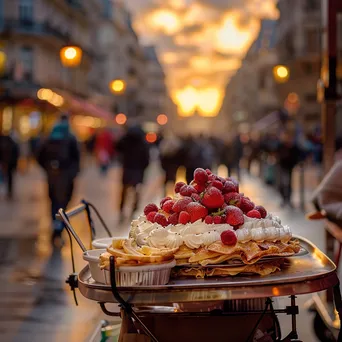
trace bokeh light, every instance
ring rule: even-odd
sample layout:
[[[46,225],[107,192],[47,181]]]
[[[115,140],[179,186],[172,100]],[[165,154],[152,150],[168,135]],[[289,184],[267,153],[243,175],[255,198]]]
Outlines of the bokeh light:
[[[145,135],[147,136],[145,137],[147,142],[150,143],[155,143],[157,139],[157,134],[154,132],[149,132]]]
[[[114,93],[121,93],[125,91],[126,85],[124,81],[119,79],[117,80],[115,80],[111,81],[109,86],[111,91]]]
[[[288,68],[286,66],[282,65],[278,65],[273,68],[273,74],[275,79],[278,83],[282,83],[286,82],[289,78],[290,73]]]
[[[116,123],[120,125],[124,125],[126,123],[127,119],[126,115],[122,113],[120,113],[116,115],[115,119]]]
[[[179,19],[176,14],[171,11],[164,9],[160,9],[162,10],[155,11],[152,15],[150,19],[151,21],[151,26],[158,30],[158,29],[168,34],[172,34],[176,32],[180,27],[180,23]]]
[[[167,115],[163,114],[159,114],[157,117],[157,122],[159,125],[163,125],[167,124],[168,120],[168,119]]]
[[[60,51],[60,57],[62,64],[66,67],[74,67],[78,66],[81,62],[82,58],[82,50],[80,47],[76,46],[64,46]]]

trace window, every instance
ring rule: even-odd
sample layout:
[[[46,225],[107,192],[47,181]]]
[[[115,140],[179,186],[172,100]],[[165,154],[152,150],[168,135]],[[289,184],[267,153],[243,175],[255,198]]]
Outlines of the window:
[[[33,21],[33,0],[20,0],[19,3],[19,19],[22,23],[27,24],[31,24]]]
[[[25,46],[21,48],[20,55],[20,60],[22,65],[23,71],[23,75],[25,80],[32,80],[33,76],[33,51],[32,47],[26,46]]]

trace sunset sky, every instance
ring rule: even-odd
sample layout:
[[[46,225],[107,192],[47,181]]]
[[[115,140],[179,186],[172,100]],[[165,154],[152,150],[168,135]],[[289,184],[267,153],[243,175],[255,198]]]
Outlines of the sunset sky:
[[[275,0],[128,0],[124,2],[134,15],[134,26],[141,38],[142,43],[156,45],[159,57],[167,76],[167,83],[171,96],[178,106],[180,114],[184,116],[191,116],[196,109],[201,116],[214,116],[220,107],[225,86],[230,77],[239,66],[243,56],[259,31],[260,18],[277,18],[278,13],[275,4]]]

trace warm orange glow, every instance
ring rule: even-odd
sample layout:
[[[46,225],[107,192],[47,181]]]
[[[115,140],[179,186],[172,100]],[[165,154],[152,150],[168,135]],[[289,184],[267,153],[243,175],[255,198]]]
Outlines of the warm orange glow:
[[[198,110],[200,115],[206,117],[213,117],[217,115],[219,108],[221,104],[223,95],[221,91],[219,89],[211,88],[207,88],[209,89],[204,89],[200,91],[199,90],[198,101]]]
[[[180,23],[179,19],[176,14],[171,11],[165,9],[161,9],[161,10],[156,11],[152,14],[151,18],[151,22],[150,22],[152,26],[153,27],[158,30],[158,29],[168,34],[172,34],[176,32],[177,32],[180,27]]]
[[[195,88],[189,86],[184,89],[176,91],[174,98],[175,101],[178,106],[179,110],[179,115],[182,116],[187,117],[192,116],[196,108],[198,99],[198,94]]]
[[[286,66],[282,65],[278,65],[273,68],[273,74],[276,81],[276,82],[281,83],[282,83],[286,82],[289,78],[290,74],[289,70]]]
[[[119,79],[118,80],[114,80],[110,82],[109,86],[111,91],[114,93],[123,93],[125,91],[126,85],[124,81]]]
[[[287,99],[290,103],[295,104],[297,104],[299,101],[299,97],[296,93],[292,92],[290,94],[289,92]]]
[[[62,64],[66,67],[76,67],[81,63],[82,55],[82,49],[76,46],[64,46],[60,51],[60,57]]]
[[[152,132],[148,132],[146,135],[146,137],[145,137],[147,142],[150,143],[155,143],[157,139],[157,137],[156,133]]]
[[[157,122],[159,125],[163,125],[167,124],[168,121],[168,117],[164,114],[159,114],[157,117]]]
[[[59,107],[63,106],[64,102],[64,98],[51,90],[51,89],[42,88],[37,91],[37,97],[38,99],[46,101],[57,107]]]
[[[127,119],[126,115],[122,113],[120,113],[116,115],[115,119],[116,123],[120,125],[124,125],[126,123]]]
[[[6,52],[0,51],[0,73],[2,73],[4,71],[6,63],[7,57],[5,53]]]

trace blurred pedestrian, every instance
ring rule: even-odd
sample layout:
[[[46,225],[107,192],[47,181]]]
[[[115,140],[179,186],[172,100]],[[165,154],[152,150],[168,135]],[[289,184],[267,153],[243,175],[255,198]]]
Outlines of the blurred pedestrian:
[[[80,169],[80,152],[76,138],[71,132],[67,116],[63,115],[53,128],[49,136],[41,145],[37,157],[39,163],[46,173],[47,177],[49,198],[51,202],[51,215],[53,223],[53,231],[51,237],[51,242],[57,247],[61,247],[63,243],[61,236],[63,228],[63,224],[55,219],[56,214],[60,208],[66,209],[71,199],[74,187],[74,181]]]
[[[17,167],[19,156],[19,145],[11,135],[0,135],[0,165],[2,176],[6,185],[7,191],[7,197],[9,200],[13,198],[13,191],[14,175]]]
[[[297,145],[293,136],[288,132],[283,132],[281,136],[277,152],[278,176],[278,185],[280,194],[282,198],[281,206],[290,205],[288,206],[293,207],[291,202],[292,188],[292,176],[293,170],[299,161],[300,155],[300,150]]]
[[[235,171],[238,179],[239,181],[241,180],[240,163],[241,159],[243,156],[243,145],[242,143],[239,135],[238,135],[234,137],[227,140],[226,139],[225,150],[225,163],[228,169],[228,173],[229,177],[231,176],[233,171]]]
[[[112,159],[114,154],[114,140],[112,132],[107,128],[102,128],[104,129],[100,130],[96,136],[95,143],[95,153],[97,162],[99,166],[100,170],[103,175],[106,175]]]
[[[132,213],[133,214],[138,207],[140,198],[139,193],[139,185],[143,183],[144,173],[149,164],[149,147],[146,141],[144,132],[139,125],[129,127],[126,133],[117,143],[116,148],[121,160],[123,170],[122,181],[122,192],[120,204],[120,209],[121,215],[120,220],[123,221],[124,217],[123,210],[127,195],[128,190],[131,188],[134,190],[135,196]]]

